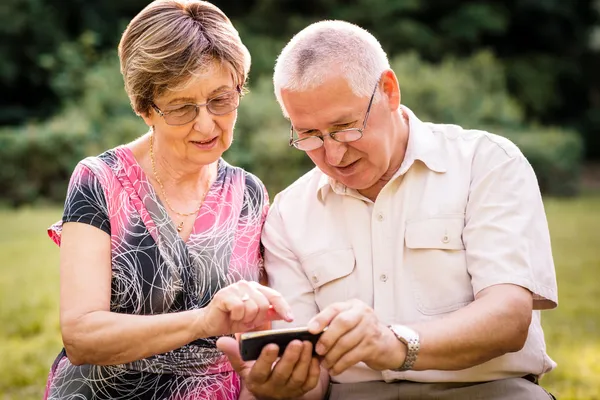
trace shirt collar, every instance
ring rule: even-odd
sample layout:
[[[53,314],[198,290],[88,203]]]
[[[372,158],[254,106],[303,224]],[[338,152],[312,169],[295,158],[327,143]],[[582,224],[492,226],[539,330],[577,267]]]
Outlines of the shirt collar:
[[[407,147],[404,159],[400,167],[392,179],[405,174],[415,162],[417,160],[421,161],[426,167],[435,172],[440,173],[444,173],[447,171],[445,154],[430,125],[422,122],[408,107],[401,106],[402,110],[408,118],[409,124],[409,135]],[[321,174],[317,188],[317,196],[319,200],[324,201],[328,193],[332,191],[338,194],[345,194],[349,189],[341,183],[336,181],[322,172],[319,173]]]

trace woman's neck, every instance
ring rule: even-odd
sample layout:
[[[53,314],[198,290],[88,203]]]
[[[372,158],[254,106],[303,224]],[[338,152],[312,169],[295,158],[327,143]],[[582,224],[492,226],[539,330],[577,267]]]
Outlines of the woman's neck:
[[[218,162],[200,166],[187,162],[177,155],[174,151],[163,145],[149,134],[147,134],[128,145],[138,162],[152,182],[160,185],[169,196],[184,199],[196,199],[205,195],[216,176]]]

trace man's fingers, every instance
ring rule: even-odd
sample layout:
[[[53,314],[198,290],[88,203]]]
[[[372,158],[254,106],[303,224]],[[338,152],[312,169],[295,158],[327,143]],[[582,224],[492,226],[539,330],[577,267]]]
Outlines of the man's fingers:
[[[359,346],[353,349],[346,353],[329,369],[329,373],[333,376],[339,375],[345,371],[349,368],[355,365],[361,361],[365,359],[364,348],[365,347]]]
[[[288,385],[294,388],[299,388],[303,387],[307,379],[311,363],[312,355],[312,351],[313,347],[311,342],[305,341],[301,352],[299,360],[294,368],[290,377],[288,381]]]
[[[225,354],[228,358],[232,366],[237,373],[241,375],[249,367],[249,363],[244,362],[241,357],[239,350],[239,345],[236,339],[229,337],[225,336],[218,339],[216,344],[218,349]]]
[[[358,326],[361,321],[363,316],[360,309],[355,307],[350,309],[350,307],[345,310],[338,313],[330,321],[326,331],[322,334],[317,343],[315,351],[320,355],[323,356],[331,349],[335,346],[338,340]]]
[[[292,340],[287,346],[282,356],[273,369],[271,379],[276,386],[285,386],[292,374],[294,369],[299,361],[301,357],[303,346],[302,342],[298,340]]]
[[[253,384],[262,384],[268,381],[271,375],[272,367],[273,363],[277,360],[279,349],[277,345],[273,344],[269,344],[263,348],[259,356],[249,373],[248,378]]]
[[[319,362],[317,358],[313,357],[311,361],[308,373],[308,376],[302,388],[303,392],[307,392],[315,388],[319,382],[321,373],[321,370]]]
[[[351,308],[351,304],[348,302],[340,302],[332,304],[326,308],[310,320],[307,326],[308,329],[311,333],[316,334],[322,332],[325,328],[329,326],[333,319],[340,313]]]
[[[346,353],[355,348],[361,343],[366,333],[364,327],[360,324],[348,332],[344,333],[333,343],[325,342],[327,347],[322,364],[324,368],[328,369],[335,365],[339,359],[343,357]],[[336,329],[336,326],[328,328],[327,333],[328,333],[330,329]],[[327,336],[324,340],[328,340]]]

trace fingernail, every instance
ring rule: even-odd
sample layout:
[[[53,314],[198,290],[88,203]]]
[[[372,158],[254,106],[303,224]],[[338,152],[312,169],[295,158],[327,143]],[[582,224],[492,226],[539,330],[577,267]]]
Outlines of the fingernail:
[[[287,320],[292,321],[294,318],[293,313],[290,311],[288,311],[285,316]]]
[[[325,347],[321,343],[317,343],[316,348],[315,347],[316,352],[320,355],[324,355],[325,351]]]
[[[309,331],[317,331],[319,328],[319,324],[315,321],[310,321],[307,327]]]

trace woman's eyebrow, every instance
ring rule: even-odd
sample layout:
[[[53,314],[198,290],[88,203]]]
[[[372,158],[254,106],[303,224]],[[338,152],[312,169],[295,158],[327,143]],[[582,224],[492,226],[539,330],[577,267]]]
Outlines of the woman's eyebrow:
[[[171,104],[183,102],[184,103],[196,103],[196,98],[192,97],[178,97],[171,100],[167,103],[167,105],[171,105]],[[232,89],[231,86],[225,85],[221,85],[221,86],[217,88],[210,92],[209,97],[217,92],[225,90],[225,89],[230,90]]]
[[[195,103],[196,101],[197,100],[193,97],[177,97],[177,98],[170,100],[167,104],[167,106],[176,103]]]
[[[226,89],[228,90],[232,90],[233,88],[231,86],[227,85],[221,85],[221,86],[217,88],[210,92],[210,95],[214,94],[218,92]]]

